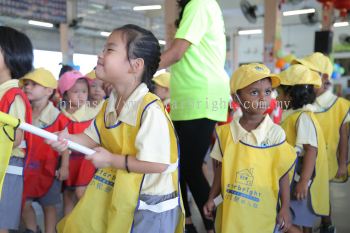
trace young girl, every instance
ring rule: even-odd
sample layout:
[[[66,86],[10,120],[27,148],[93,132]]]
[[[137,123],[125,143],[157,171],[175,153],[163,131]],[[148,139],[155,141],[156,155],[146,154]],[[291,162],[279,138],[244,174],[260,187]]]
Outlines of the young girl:
[[[270,102],[272,89],[279,85],[279,80],[265,65],[254,63],[238,67],[233,75],[230,83],[232,96],[240,105],[243,115],[239,118],[234,118],[232,123],[216,127],[217,140],[210,156],[218,161],[218,167],[215,173],[214,182],[207,202],[203,209],[208,218],[212,218],[215,205],[214,200],[221,193],[223,200],[222,206],[218,209],[216,219],[216,231],[223,233],[251,233],[255,232],[268,233],[281,230],[285,231],[289,229],[291,222],[289,208],[289,181],[288,172],[294,165],[296,154],[292,147],[285,141],[286,137],[282,128],[274,123],[265,112]],[[276,206],[280,200],[279,211],[276,211]]]
[[[154,92],[162,101],[168,113],[170,112],[170,73],[166,72],[165,72],[154,77],[152,80],[155,85]]]
[[[86,73],[86,77],[90,78],[91,80],[89,88],[90,89],[89,96],[90,106],[99,110],[102,108],[106,95],[106,94],[103,87],[103,82],[101,79],[97,78],[96,77],[95,70],[93,70],[87,74]]]
[[[8,113],[24,122],[31,123],[31,110],[29,102],[22,90],[18,86],[18,79],[22,77],[27,73],[32,70],[33,56],[33,48],[30,40],[26,35],[10,27],[0,26],[0,111]],[[25,133],[21,130],[16,130],[11,158],[4,158],[5,154],[0,154],[2,162],[6,164],[0,164],[2,175],[4,167],[6,172],[2,187],[2,193],[0,199],[0,233],[8,233],[10,229],[17,230],[20,222],[23,185],[23,171],[24,161],[27,152],[29,152],[31,144],[31,139],[30,135]],[[0,152],[3,153],[3,147]],[[0,181],[3,179],[0,176]]]
[[[55,206],[61,202],[61,181],[68,179],[68,163],[69,159],[68,154],[62,155],[61,162],[59,166],[59,160],[58,153],[46,144],[44,142],[43,138],[33,135],[32,138],[32,147],[27,168],[24,174],[24,194],[27,199],[23,212],[23,219],[27,229],[24,233],[33,233],[37,232],[37,225],[36,216],[32,205],[32,201],[38,201],[43,208],[45,221],[45,233],[54,233],[57,220],[57,212]],[[50,132],[55,132],[63,130],[68,125],[69,121],[53,104],[50,99],[55,93],[57,86],[57,81],[54,77],[51,72],[43,68],[39,68],[21,78],[20,84],[29,100],[32,108],[33,124],[38,127]]]
[[[318,72],[322,82],[322,87],[316,90],[316,95],[317,97],[314,106],[316,107],[315,111],[315,115],[324,133],[325,140],[327,145],[328,165],[329,177],[330,181],[339,182],[346,182],[348,178],[347,164],[348,158],[348,139],[349,135],[348,128],[348,124],[350,121],[350,117],[349,113],[350,109],[350,102],[344,98],[334,95],[332,91],[331,77],[333,70],[333,65],[329,58],[321,53],[317,52],[304,58],[295,60],[294,63],[300,63],[317,72]],[[333,233],[336,231],[332,221],[331,216],[324,216],[322,219],[320,229],[320,233]]]
[[[136,233],[160,232],[179,233],[184,231],[183,226],[184,215],[181,205],[177,166],[178,154],[177,142],[174,129],[159,98],[149,92],[147,85],[151,85],[151,80],[158,67],[160,56],[160,48],[157,40],[151,32],[134,25],[127,25],[114,30],[108,38],[102,54],[99,55],[96,73],[103,81],[113,84],[114,90],[98,115],[88,130],[84,134],[74,135],[64,132],[59,135],[59,142],[49,141],[55,149],[62,151],[66,149],[66,143],[63,139],[69,139],[94,149],[96,153],[88,157],[98,169],[85,194],[71,214],[61,221],[58,225],[58,232],[92,233],[113,232],[127,233],[131,232]]]
[[[89,79],[85,77],[78,71],[68,71],[61,76],[58,82],[58,89],[62,97],[62,101],[60,104],[61,110],[64,115],[70,119],[70,122],[67,128],[69,132],[73,134],[78,133],[82,133],[90,124],[95,117],[98,111],[94,108],[89,108],[86,103],[89,95]],[[63,183],[64,187],[64,211],[65,215],[71,211],[76,203],[76,198],[80,199],[82,196],[87,186],[91,180],[95,172],[95,168],[91,162],[84,160],[84,155],[77,152],[72,152],[69,157],[69,178]]]
[[[291,191],[292,200],[291,203],[291,208],[293,212],[293,225],[304,228],[304,233],[312,233],[312,227],[317,219],[317,216],[329,214],[329,197],[328,174],[328,166],[325,142],[321,128],[313,112],[314,109],[312,105],[316,97],[314,87],[321,87],[321,81],[317,73],[300,64],[297,64],[280,73],[281,85],[278,90],[279,92],[278,100],[291,101],[287,110],[283,112],[282,119],[282,126],[286,133],[288,143],[295,147],[298,153],[298,160],[293,177]]]

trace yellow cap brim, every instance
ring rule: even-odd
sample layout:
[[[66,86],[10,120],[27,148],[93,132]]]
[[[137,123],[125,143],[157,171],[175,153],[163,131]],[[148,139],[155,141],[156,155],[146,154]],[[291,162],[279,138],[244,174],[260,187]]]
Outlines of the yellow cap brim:
[[[323,72],[318,69],[318,68],[308,61],[303,59],[294,59],[291,64],[292,65],[297,64],[301,64],[305,66],[311,70],[317,72],[321,72],[321,73]]]
[[[28,77],[24,78],[21,78],[19,81],[19,86],[21,89],[24,85],[24,81],[26,80],[30,80],[44,87],[55,89],[57,88],[57,83],[56,81],[56,86],[54,83],[50,84],[41,79],[38,80],[34,78]]]
[[[242,84],[238,87],[232,87],[231,85],[231,93],[235,93],[239,90],[243,89],[248,86],[255,82],[259,81],[266,78],[270,78],[271,80],[271,87],[274,88],[278,87],[280,84],[280,79],[278,75],[276,74],[270,74],[268,75],[264,74],[258,75],[260,74],[254,74],[254,79],[250,79],[249,81],[241,83]]]
[[[281,85],[291,86],[298,85],[313,85],[317,88],[320,88],[322,84],[322,82],[317,72],[313,71],[309,69],[309,74],[307,77],[303,76],[303,78],[293,78],[297,76],[295,73],[291,73],[293,72],[290,67],[289,69],[286,70],[280,73],[280,79]],[[292,78],[288,78],[288,76],[294,77]]]

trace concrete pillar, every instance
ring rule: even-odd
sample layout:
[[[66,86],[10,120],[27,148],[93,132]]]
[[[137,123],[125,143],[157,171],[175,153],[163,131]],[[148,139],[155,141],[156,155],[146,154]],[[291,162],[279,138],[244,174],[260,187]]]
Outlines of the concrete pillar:
[[[264,64],[268,66],[272,72],[275,70],[275,63],[277,56],[277,52],[282,48],[281,27],[282,29],[281,20],[281,0],[265,0],[264,3],[265,3],[264,26],[264,53],[263,60]]]
[[[328,1],[322,5],[322,31],[332,31],[333,26],[334,10],[334,3],[330,1]]]
[[[73,22],[73,20],[77,18],[77,0],[67,0],[67,18],[66,23],[61,23],[60,26],[60,40],[62,56],[62,62],[65,64],[73,64],[74,44],[74,30],[68,26]]]
[[[165,32],[166,48],[169,48],[171,44],[174,39],[175,34],[177,29],[175,25],[175,22],[178,17],[178,10],[177,1],[175,0],[165,0],[164,3],[164,10],[165,28]]]
[[[239,64],[238,62],[239,58],[239,48],[239,37],[238,32],[235,32],[231,34],[230,39],[230,50],[231,56],[230,56],[232,67],[231,67],[233,72],[238,68]]]

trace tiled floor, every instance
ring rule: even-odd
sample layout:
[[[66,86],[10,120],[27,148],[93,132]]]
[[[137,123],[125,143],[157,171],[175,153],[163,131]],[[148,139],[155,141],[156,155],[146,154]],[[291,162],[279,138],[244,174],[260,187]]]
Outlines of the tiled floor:
[[[331,184],[331,192],[333,207],[333,218],[337,229],[337,233],[350,233],[350,181],[346,182],[348,183],[342,184]],[[199,233],[206,233],[206,232],[202,223],[200,215],[197,209],[193,200],[191,199],[190,204],[192,211],[193,216],[193,220]],[[38,205],[34,205],[35,208],[38,215],[39,224],[43,230],[42,210]],[[211,171],[211,165],[209,162],[209,169],[207,170]],[[209,171],[209,178],[213,176]]]
[[[350,178],[347,183],[341,184],[332,183],[330,187],[331,187],[331,191],[333,218],[334,224],[336,225],[337,233],[350,233]],[[191,201],[190,205],[191,207],[191,211],[193,214],[193,220],[199,233],[206,233],[205,229],[202,223],[200,215],[194,201]],[[315,228],[315,230],[319,225],[317,222]],[[211,170],[211,166],[209,162],[209,170]],[[212,173],[208,176],[212,177]],[[318,232],[317,229],[313,232]]]

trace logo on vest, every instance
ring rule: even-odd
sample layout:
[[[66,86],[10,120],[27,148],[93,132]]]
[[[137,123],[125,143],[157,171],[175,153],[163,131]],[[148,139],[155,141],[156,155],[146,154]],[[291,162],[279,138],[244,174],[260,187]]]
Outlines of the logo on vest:
[[[98,169],[94,176],[94,177],[89,184],[89,186],[91,186],[95,188],[96,190],[103,191],[107,193],[111,192],[113,188],[115,181],[116,177],[115,172],[115,170],[111,169]]]
[[[236,175],[236,182],[240,184],[251,186],[253,185],[254,179],[253,173],[254,169],[250,168],[252,169],[245,169],[237,172]]]
[[[236,175],[232,177],[232,181],[226,185],[226,190],[225,199],[235,202],[238,204],[254,208],[258,208],[263,194],[254,187],[254,168],[247,168],[236,172]]]

